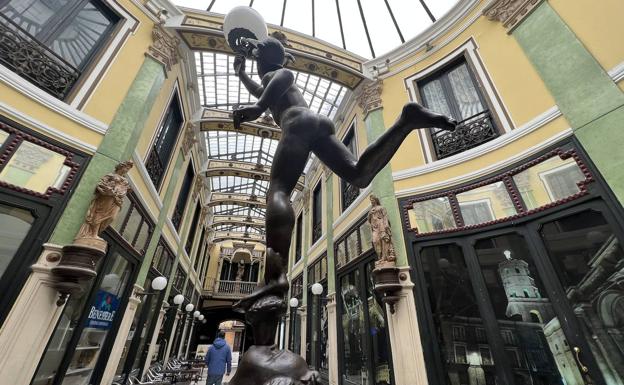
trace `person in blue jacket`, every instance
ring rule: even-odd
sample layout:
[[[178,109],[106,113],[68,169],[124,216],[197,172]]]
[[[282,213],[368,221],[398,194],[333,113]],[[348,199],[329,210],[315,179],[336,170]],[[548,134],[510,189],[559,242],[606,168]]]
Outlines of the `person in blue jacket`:
[[[230,375],[231,371],[231,363],[232,359],[231,350],[224,339],[225,335],[224,331],[219,331],[218,336],[214,341],[212,345],[209,349],[205,357],[205,361],[208,367],[208,371],[206,385],[221,385],[225,373],[227,368],[227,375]]]

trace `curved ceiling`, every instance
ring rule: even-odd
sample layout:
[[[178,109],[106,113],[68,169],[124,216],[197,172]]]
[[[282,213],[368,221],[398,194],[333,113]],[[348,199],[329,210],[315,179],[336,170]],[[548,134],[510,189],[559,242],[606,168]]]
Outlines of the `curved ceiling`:
[[[384,54],[417,35],[445,14],[459,0],[172,0],[177,5],[226,15],[233,7],[243,5],[252,7],[262,14],[267,23],[277,25],[315,37],[369,59]]]

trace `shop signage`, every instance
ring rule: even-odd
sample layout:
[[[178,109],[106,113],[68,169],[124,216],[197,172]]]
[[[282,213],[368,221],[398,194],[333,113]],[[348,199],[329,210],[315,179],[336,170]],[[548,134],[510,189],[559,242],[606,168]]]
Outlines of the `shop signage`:
[[[101,289],[96,296],[95,303],[92,305],[87,318],[87,327],[103,329],[109,329],[111,326],[119,304],[119,299],[114,295]]]

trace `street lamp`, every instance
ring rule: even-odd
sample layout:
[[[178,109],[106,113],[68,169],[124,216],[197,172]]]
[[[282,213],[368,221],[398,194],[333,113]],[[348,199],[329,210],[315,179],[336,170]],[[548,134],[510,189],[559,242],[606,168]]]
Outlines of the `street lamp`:
[[[291,310],[290,313],[290,330],[291,328],[290,349],[292,351],[294,351],[295,327],[295,323],[296,309],[299,305],[299,301],[296,297],[292,297],[289,301],[289,305]]]
[[[311,335],[312,335],[312,345],[310,350],[312,355],[311,360],[312,366],[318,369],[318,355],[320,347],[318,343],[319,338],[318,337],[320,326],[319,319],[320,321],[320,315],[319,296],[323,293],[324,289],[320,283],[317,282],[312,285],[311,289],[313,296],[313,309],[312,313],[313,321],[313,327]]]
[[[181,305],[184,301],[185,298],[184,297],[182,294],[177,294],[173,299],[173,303],[176,305]]]
[[[191,303],[187,304],[185,308],[186,312],[190,312],[189,313],[193,311],[194,307],[195,306]]]

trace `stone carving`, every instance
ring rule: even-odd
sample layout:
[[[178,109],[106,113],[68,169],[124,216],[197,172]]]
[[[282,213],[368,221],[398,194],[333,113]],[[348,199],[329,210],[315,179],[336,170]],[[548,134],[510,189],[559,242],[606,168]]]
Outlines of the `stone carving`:
[[[151,56],[164,64],[167,71],[170,71],[173,65],[177,64],[179,61],[178,47],[180,43],[180,39],[177,37],[168,35],[160,25],[156,25],[152,31],[152,44],[148,49]]]
[[[194,182],[192,196],[193,200],[196,198],[198,194],[200,194],[205,186],[205,184],[204,180],[202,176],[197,176]]]
[[[381,95],[383,87],[383,83],[381,80],[377,80],[371,83],[362,85],[362,89],[356,98],[357,102],[359,106],[363,111],[365,115],[371,111],[375,109],[380,108],[382,105]]]
[[[498,0],[489,6],[484,10],[484,14],[489,20],[502,22],[505,28],[510,30],[516,27],[529,13],[533,9],[540,4],[542,0]]]
[[[194,144],[197,143],[197,140],[193,124],[190,121],[186,126],[182,143],[182,152],[184,156],[188,156],[189,153]]]
[[[125,196],[130,190],[129,183],[126,178],[127,173],[135,164],[131,161],[126,161],[117,165],[114,172],[108,174],[101,178],[96,187],[93,198],[88,209],[85,219],[74,241],[74,244],[89,246],[105,250],[106,242],[98,235],[103,231],[112,223],[120,210]]]
[[[396,259],[396,254],[394,246],[392,242],[392,237],[391,226],[388,219],[388,215],[386,209],[381,204],[379,200],[375,195],[371,195],[370,199],[372,206],[368,214],[368,221],[371,227],[372,235],[372,240],[373,246],[377,254],[376,266],[390,264],[394,267]]]

